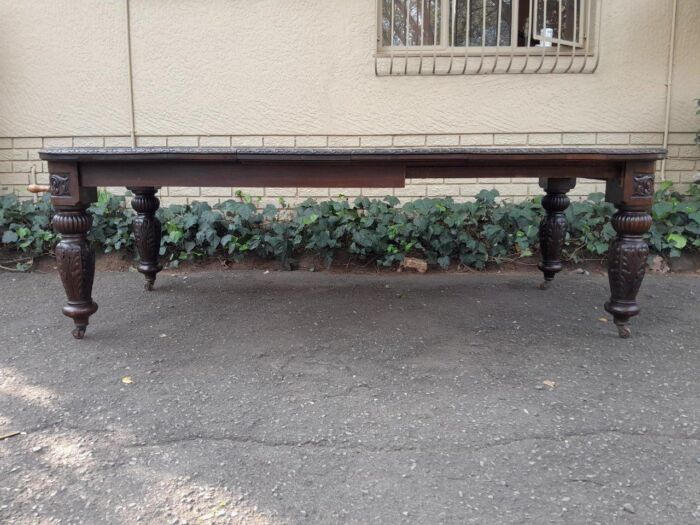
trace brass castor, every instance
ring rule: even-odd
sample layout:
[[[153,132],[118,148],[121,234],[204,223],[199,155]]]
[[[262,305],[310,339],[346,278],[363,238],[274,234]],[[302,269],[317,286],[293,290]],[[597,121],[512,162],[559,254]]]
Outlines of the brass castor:
[[[549,289],[551,284],[551,280],[546,280],[542,282],[541,282],[539,286],[538,286],[540,290],[545,290]]]
[[[631,337],[631,330],[628,325],[624,325],[620,324],[621,325],[617,325],[619,336],[621,338],[626,339]]]
[[[144,285],[144,286],[145,291],[149,291],[147,292],[153,291],[154,287],[154,281],[146,281]]]
[[[86,331],[87,326],[77,326],[73,329],[72,333],[73,337],[78,340],[83,339]]]

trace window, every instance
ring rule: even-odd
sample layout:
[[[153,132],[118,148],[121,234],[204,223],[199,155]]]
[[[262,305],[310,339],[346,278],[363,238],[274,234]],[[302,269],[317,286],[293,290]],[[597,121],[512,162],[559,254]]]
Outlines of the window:
[[[597,66],[596,46],[592,37],[599,34],[600,12],[599,0],[378,0],[378,35],[377,74],[407,74],[505,73],[510,72],[533,73],[592,72]],[[388,72],[380,70],[380,62],[389,68]]]
[[[580,29],[585,20],[585,13],[582,9],[585,5],[585,0],[538,0],[536,9],[534,11],[533,38],[545,45],[565,45],[582,47],[584,30]]]

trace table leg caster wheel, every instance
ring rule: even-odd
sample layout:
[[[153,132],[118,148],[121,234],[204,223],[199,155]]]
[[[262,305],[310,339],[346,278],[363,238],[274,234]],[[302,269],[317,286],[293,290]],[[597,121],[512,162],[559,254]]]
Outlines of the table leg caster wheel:
[[[86,331],[87,326],[77,326],[73,329],[72,334],[75,339],[83,339]]]
[[[631,329],[626,325],[617,325],[619,336],[621,338],[626,339],[631,337]]]
[[[539,289],[541,290],[545,290],[549,289],[551,282],[551,281],[546,280],[541,283],[540,282]]]
[[[148,281],[146,281],[144,285],[144,287],[145,291],[149,291],[147,292],[153,291],[154,287],[154,282]]]

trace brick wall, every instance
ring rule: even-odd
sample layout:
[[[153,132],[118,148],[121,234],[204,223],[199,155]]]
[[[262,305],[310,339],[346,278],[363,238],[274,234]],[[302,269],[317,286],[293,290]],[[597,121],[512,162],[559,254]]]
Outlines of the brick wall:
[[[179,146],[226,147],[230,146],[327,147],[337,148],[348,147],[483,146],[552,146],[561,145],[590,146],[594,145],[619,146],[660,146],[663,142],[663,133],[601,133],[586,133],[475,134],[348,136],[144,136],[137,138],[138,146]],[[362,196],[378,197],[392,195],[407,200],[422,197],[439,197],[450,196],[457,200],[467,200],[483,189],[496,188],[505,199],[519,200],[542,193],[536,180],[514,178],[496,181],[492,179],[409,179],[405,188],[384,189],[370,188],[243,188],[244,193],[262,198],[260,203],[277,202],[280,197],[293,204],[310,197],[321,199],[345,195],[349,197]],[[25,187],[31,182],[48,183],[47,164],[38,158],[38,149],[54,147],[130,147],[130,138],[126,136],[82,137],[44,137],[0,138],[0,195],[13,192],[22,197],[31,198]],[[700,147],[696,145],[694,133],[671,133],[669,139],[669,158],[666,164],[666,179],[672,181],[681,188],[689,186],[700,170]],[[160,193],[163,203],[185,203],[197,200],[216,202],[232,198],[237,188],[201,188],[195,186],[163,188]],[[571,195],[578,198],[596,191],[604,191],[604,183],[581,180]],[[114,193],[122,193],[125,188],[107,188]]]

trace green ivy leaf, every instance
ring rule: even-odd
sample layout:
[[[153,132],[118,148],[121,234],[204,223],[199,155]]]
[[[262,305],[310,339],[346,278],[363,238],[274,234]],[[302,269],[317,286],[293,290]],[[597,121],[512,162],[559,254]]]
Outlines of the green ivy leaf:
[[[678,233],[670,233],[667,237],[668,242],[672,244],[675,249],[682,250],[686,246],[688,241],[686,237]]]
[[[5,244],[12,244],[18,241],[19,237],[18,236],[14,231],[8,230],[3,233],[2,239],[2,243]]]
[[[169,234],[170,240],[173,243],[178,243],[183,237],[183,232],[179,230],[174,230]]]

